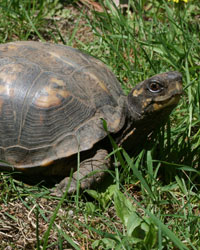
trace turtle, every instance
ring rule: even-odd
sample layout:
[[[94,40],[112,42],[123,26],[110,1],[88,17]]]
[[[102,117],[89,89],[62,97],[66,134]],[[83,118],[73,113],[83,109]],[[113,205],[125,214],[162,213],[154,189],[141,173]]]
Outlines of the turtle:
[[[178,104],[182,91],[182,77],[180,72],[172,71],[161,73],[144,80],[138,84],[126,95],[117,79],[110,69],[101,61],[77,49],[64,45],[31,41],[18,41],[0,44],[0,171],[17,171],[26,176],[31,180],[34,176],[47,178],[53,176],[61,178],[61,182],[57,184],[55,194],[60,195],[69,184],[68,193],[72,193],[76,190],[77,180],[79,180],[81,189],[87,189],[103,180],[106,170],[112,166],[112,159],[108,155],[112,149],[111,144],[108,139],[109,133],[118,145],[129,152],[134,151],[140,147],[143,148],[148,137],[166,121],[171,112]],[[72,177],[68,176],[73,171]]]

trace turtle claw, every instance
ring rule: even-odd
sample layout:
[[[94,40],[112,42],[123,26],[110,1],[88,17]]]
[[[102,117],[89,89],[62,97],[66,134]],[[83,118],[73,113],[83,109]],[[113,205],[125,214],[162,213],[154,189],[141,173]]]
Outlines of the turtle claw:
[[[94,185],[98,185],[98,184],[102,179],[105,175],[106,170],[110,167],[110,159],[106,159],[106,157],[108,153],[106,150],[100,149],[101,150],[97,150],[96,154],[91,158],[84,161],[80,163],[80,166],[79,171],[77,171],[73,173],[72,177],[68,177],[64,178],[59,184],[58,183],[52,193],[52,195],[57,196],[61,196],[66,192],[70,195],[74,194],[77,190],[77,183],[79,180],[79,186],[81,190],[89,189]]]
[[[77,189],[77,184],[76,180],[70,177],[67,177],[65,178],[58,184],[52,189],[51,190],[51,195],[59,197],[63,196],[64,193],[67,192],[67,194],[71,195],[75,193]]]

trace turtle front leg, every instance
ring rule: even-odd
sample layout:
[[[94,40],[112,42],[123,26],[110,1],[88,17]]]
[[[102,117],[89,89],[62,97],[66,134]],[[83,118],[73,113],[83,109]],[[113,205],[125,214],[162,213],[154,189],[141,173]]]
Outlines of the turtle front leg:
[[[61,196],[66,190],[68,186],[70,181],[71,181],[70,186],[68,189],[68,194],[71,194],[76,192],[77,186],[77,182],[79,179],[80,185],[80,189],[83,190],[91,188],[91,186],[98,184],[102,179],[104,176],[106,171],[110,166],[110,159],[106,158],[108,154],[107,150],[99,149],[93,157],[86,160],[80,163],[79,171],[74,172],[72,176],[72,178],[68,177],[64,178],[56,187],[56,189],[52,194],[57,196]]]

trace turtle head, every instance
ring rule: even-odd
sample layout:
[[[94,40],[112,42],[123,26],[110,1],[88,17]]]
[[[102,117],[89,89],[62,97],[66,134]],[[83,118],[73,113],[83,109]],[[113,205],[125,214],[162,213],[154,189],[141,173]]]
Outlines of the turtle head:
[[[152,123],[156,119],[164,121],[168,116],[176,105],[178,104],[180,97],[182,93],[182,77],[180,73],[175,71],[173,72],[168,72],[156,75],[140,83],[134,88],[132,90],[128,96],[128,107],[130,112],[130,116],[131,116],[134,122],[141,121],[141,122],[146,121],[152,121]]]

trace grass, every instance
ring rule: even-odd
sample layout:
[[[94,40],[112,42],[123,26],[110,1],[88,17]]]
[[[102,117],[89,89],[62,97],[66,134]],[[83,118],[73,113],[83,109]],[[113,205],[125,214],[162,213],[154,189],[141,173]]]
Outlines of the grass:
[[[75,198],[64,196],[60,199],[50,196],[47,188],[38,186],[30,187],[14,179],[8,174],[1,174],[0,185],[0,236],[2,249],[9,245],[13,249],[64,249],[70,247],[74,249],[199,249],[200,227],[200,191],[199,186],[200,144],[200,46],[199,1],[190,1],[186,4],[182,2],[178,4],[166,1],[130,1],[130,8],[125,15],[109,1],[101,3],[105,12],[97,12],[88,10],[75,1],[81,9],[77,10],[71,5],[56,1],[45,0],[41,1],[8,1],[2,0],[0,4],[0,43],[16,40],[38,40],[62,43],[76,47],[100,59],[110,67],[121,83],[126,94],[138,82],[157,73],[172,70],[180,71],[183,75],[184,85],[184,94],[178,107],[174,111],[165,127],[161,128],[157,140],[152,149],[145,149],[132,159],[123,149],[115,149],[116,161],[120,160],[122,167],[119,171],[116,167],[117,185],[111,186],[103,193],[95,191],[87,191],[90,197],[82,195]]]

